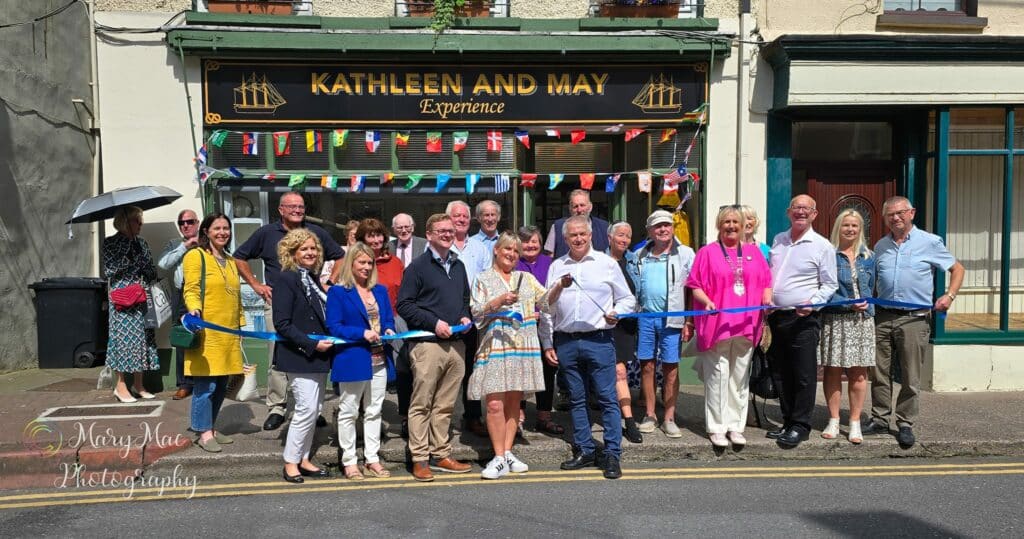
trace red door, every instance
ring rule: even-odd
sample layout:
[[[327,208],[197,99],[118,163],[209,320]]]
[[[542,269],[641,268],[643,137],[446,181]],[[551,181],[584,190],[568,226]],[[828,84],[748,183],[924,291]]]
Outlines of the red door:
[[[852,208],[860,212],[865,220],[865,235],[870,249],[886,232],[882,212],[882,205],[887,198],[896,195],[897,164],[891,161],[852,161],[846,162],[815,163],[811,162],[794,163],[794,167],[806,170],[808,194],[817,202],[818,215],[814,223],[814,230],[829,240],[836,217],[845,209]]]

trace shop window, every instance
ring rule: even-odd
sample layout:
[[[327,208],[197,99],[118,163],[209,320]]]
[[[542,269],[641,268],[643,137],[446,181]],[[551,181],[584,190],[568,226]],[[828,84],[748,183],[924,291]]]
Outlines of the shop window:
[[[1013,207],[1010,236],[1009,292],[1009,313],[1008,330],[1024,331],[1024,156],[1014,156],[1013,161],[1014,174],[1012,183]]]
[[[647,18],[695,18],[702,17],[706,0],[590,0],[590,7],[589,12],[592,17]]]
[[[511,170],[516,168],[516,152],[518,143],[511,132],[502,132],[502,148],[500,152],[492,152],[487,150],[487,131],[469,132],[466,148],[458,152],[459,169],[466,172]],[[444,135],[450,137],[449,132]]]
[[[284,155],[274,155],[274,170],[327,170],[329,166],[329,132],[312,131],[321,135],[320,152],[316,151],[315,145],[312,152],[307,151],[307,135],[305,130],[288,133],[290,144],[289,153]],[[272,134],[265,135],[270,138],[272,148],[274,143]]]
[[[343,146],[334,148],[335,168],[339,170],[363,172],[376,171],[387,171],[392,168],[391,151],[393,140],[391,132],[380,132],[380,142],[376,152],[371,153],[367,150],[365,142],[365,131],[350,131],[349,135]]]
[[[793,146],[793,159],[807,161],[841,161],[866,160],[887,161],[892,159],[892,129],[888,123],[880,122],[794,122],[792,134]]]
[[[534,142],[535,173],[604,173],[613,172],[613,145],[612,141],[602,142],[590,142],[584,141],[574,145],[568,142]]]
[[[977,149],[1000,150],[1004,149],[1006,145],[1005,126],[1005,110],[1000,108],[950,109],[950,128],[949,149]]]
[[[243,138],[242,133],[229,132],[226,138],[220,147],[207,143],[208,162],[211,167],[219,169],[226,169],[231,166],[241,169],[266,169],[267,157],[266,157],[268,146],[261,133],[258,139],[258,155],[245,155],[242,150]]]
[[[399,170],[430,170],[447,171],[451,170],[453,165],[452,146],[452,135],[448,132],[442,133],[441,138],[442,147],[440,153],[426,153],[427,132],[411,132],[408,145],[396,149]]]
[[[1014,116],[1015,123],[1014,126],[1014,143],[1013,147],[1016,149],[1024,149],[1024,108],[1016,108]]]
[[[654,135],[648,137],[650,168],[659,171],[673,168],[683,163],[687,149],[694,136],[696,127],[688,129],[681,129],[672,139],[665,142],[660,142],[660,132],[656,131]],[[688,170],[699,171],[701,166],[702,148],[699,136],[690,154],[687,164]]]

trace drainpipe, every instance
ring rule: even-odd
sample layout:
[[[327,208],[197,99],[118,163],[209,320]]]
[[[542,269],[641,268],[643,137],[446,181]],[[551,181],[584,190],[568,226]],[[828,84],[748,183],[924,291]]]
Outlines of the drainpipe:
[[[96,195],[102,192],[101,176],[100,104],[98,82],[98,59],[95,14],[95,0],[87,0],[85,4],[88,16],[90,56],[90,83],[92,107],[90,118],[90,130],[94,143],[94,153],[92,161],[90,196]],[[90,224],[90,231],[96,246],[95,254],[92,258],[90,268],[90,275],[101,276],[99,255],[102,246],[103,234],[100,228],[101,222]]]
[[[736,127],[735,170],[735,204],[741,204],[741,194],[743,170],[744,140],[745,114],[747,110],[747,78],[745,73],[744,64],[746,57],[746,50],[744,42],[747,38],[746,23],[751,11],[751,0],[740,0],[738,17],[739,25],[737,48],[737,82]]]

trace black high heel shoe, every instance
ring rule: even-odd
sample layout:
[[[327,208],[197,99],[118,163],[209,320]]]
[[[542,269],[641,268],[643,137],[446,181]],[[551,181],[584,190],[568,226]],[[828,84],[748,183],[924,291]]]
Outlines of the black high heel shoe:
[[[286,482],[300,484],[305,482],[301,474],[302,471],[300,467],[300,475],[292,476],[288,475],[287,470],[283,468],[282,473],[283,477]]]
[[[321,468],[317,470],[308,470],[303,468],[299,465],[299,472],[301,477],[308,477],[320,479],[327,478],[331,477],[330,471],[325,468]]]

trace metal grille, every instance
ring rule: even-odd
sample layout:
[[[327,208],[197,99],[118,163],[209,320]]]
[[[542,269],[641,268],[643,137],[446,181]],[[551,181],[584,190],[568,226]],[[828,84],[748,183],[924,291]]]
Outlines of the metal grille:
[[[365,131],[350,131],[347,140],[342,147],[333,148],[336,166],[337,170],[346,170],[360,172],[379,170],[386,171],[392,169],[391,150],[394,136],[389,132],[381,132],[380,143],[376,151],[372,154],[367,150],[365,142]]]
[[[469,132],[467,147],[458,153],[460,169],[469,172],[489,170],[506,170],[515,168],[516,141],[512,133],[502,133],[502,148],[500,152],[493,152],[487,151],[487,132]]]
[[[661,135],[660,131],[650,134],[648,138],[650,161],[650,169],[661,170],[676,167],[684,162],[686,151],[696,131],[696,127],[685,129],[679,129],[674,138],[663,143],[659,141]],[[701,157],[702,151],[700,138],[698,137],[691,152],[687,165],[688,170],[698,170],[701,165]]]
[[[885,10],[901,12],[904,11],[929,11],[952,12],[964,12],[963,0],[885,0]]]
[[[613,172],[613,142],[588,142],[584,141],[574,145],[568,142],[534,142],[535,172],[540,173],[600,173]]]
[[[226,169],[232,166],[241,169],[266,169],[266,155],[268,147],[265,143],[264,134],[260,133],[258,141],[258,155],[243,155],[242,150],[243,135],[239,133],[229,132],[221,147],[217,147],[207,142],[208,162],[211,167],[219,169]]]
[[[274,156],[274,170],[325,170],[329,168],[329,155],[327,151],[329,144],[328,132],[320,132],[323,140],[322,147],[325,151],[317,152],[307,152],[306,141],[306,131],[288,133],[290,144],[290,152],[286,155]],[[268,134],[271,139],[271,146],[274,146],[272,135]]]
[[[397,148],[398,166],[400,170],[433,170],[448,171],[452,169],[452,138],[450,133],[442,133],[441,139],[442,145],[442,153],[426,153],[426,132],[411,132],[408,146]]]

